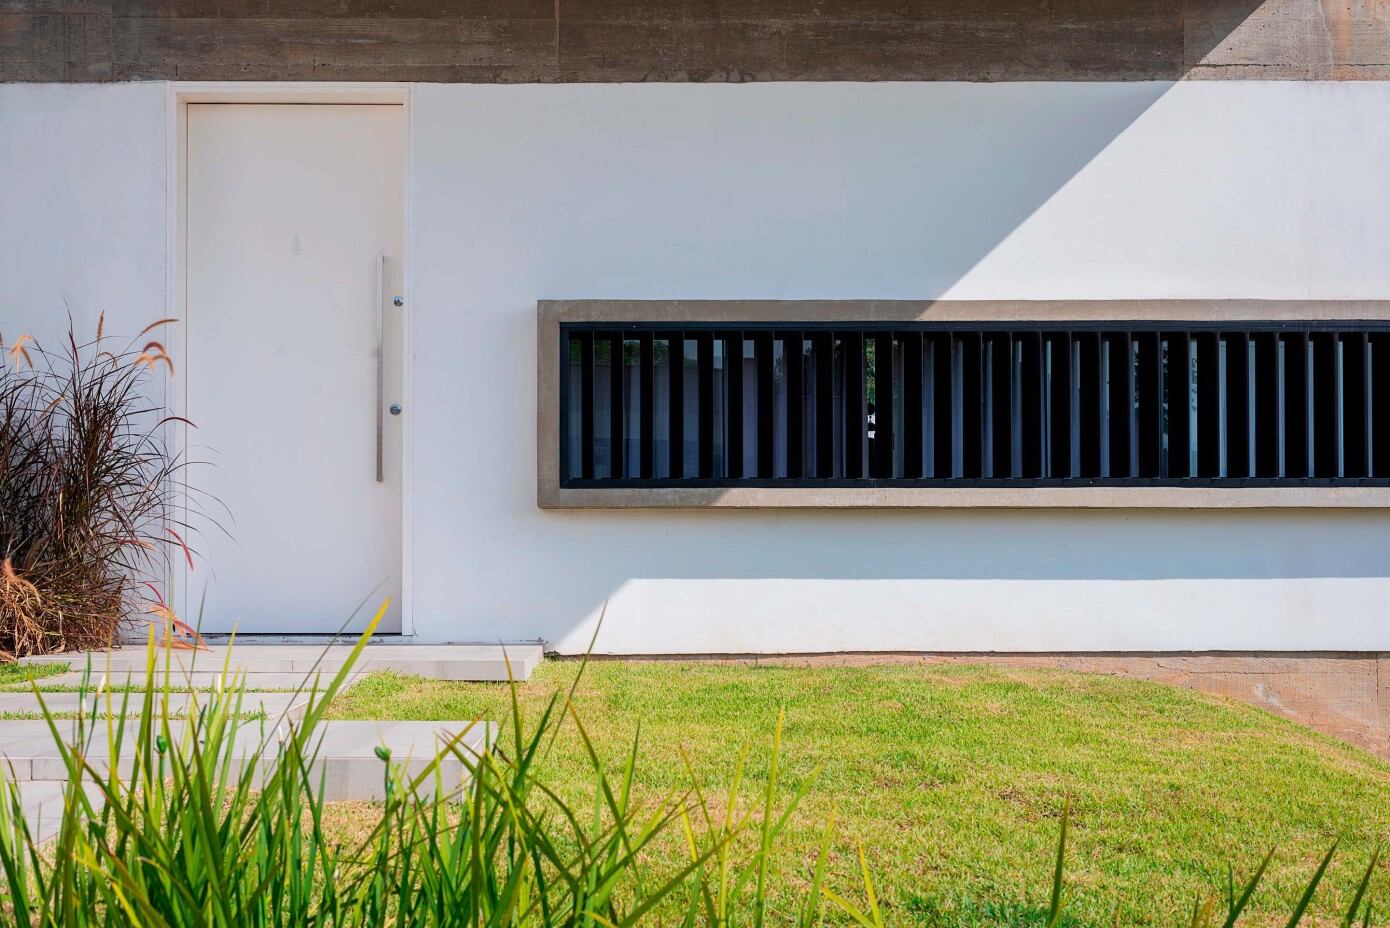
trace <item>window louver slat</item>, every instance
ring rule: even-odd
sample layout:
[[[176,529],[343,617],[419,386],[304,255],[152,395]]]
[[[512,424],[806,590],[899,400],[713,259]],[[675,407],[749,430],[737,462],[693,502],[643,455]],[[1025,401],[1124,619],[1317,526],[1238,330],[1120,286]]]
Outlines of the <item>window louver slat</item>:
[[[1390,484],[1390,323],[1157,323],[972,326],[926,323],[823,325],[802,322],[741,325],[570,323],[561,325],[561,461],[564,486],[1125,485],[1224,486]]]

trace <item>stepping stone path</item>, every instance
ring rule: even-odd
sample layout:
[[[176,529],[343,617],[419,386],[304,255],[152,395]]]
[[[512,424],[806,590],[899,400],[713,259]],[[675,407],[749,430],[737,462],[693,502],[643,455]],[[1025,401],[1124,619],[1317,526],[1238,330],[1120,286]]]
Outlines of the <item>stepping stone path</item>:
[[[182,717],[196,698],[191,690],[209,690],[220,684],[224,668],[244,688],[243,713],[265,716],[246,720],[237,735],[236,754],[244,755],[269,738],[273,755],[276,727],[302,717],[312,689],[323,689],[342,668],[351,646],[239,643],[229,650],[225,644],[200,652],[182,650],[158,654],[155,686],[164,687],[166,656],[169,660],[170,715]],[[458,737],[460,746],[479,753],[497,733],[495,723],[471,721],[331,721],[316,728],[319,750],[313,776],[323,775],[329,801],[384,799],[383,765],[375,750],[384,747],[409,776],[422,771],[448,740]],[[354,666],[348,686],[370,673],[385,670],[443,680],[505,682],[527,680],[543,657],[540,645],[497,646],[369,644]],[[47,722],[41,719],[0,719],[0,760],[9,778],[18,782],[30,831],[41,841],[53,837],[59,823],[66,771]],[[104,681],[116,712],[126,694],[119,689],[129,684],[142,691],[146,683],[146,648],[134,645],[120,650],[28,659],[38,663],[68,660],[70,672],[38,680],[40,688],[81,686],[90,662],[89,687]],[[85,711],[90,718],[94,694],[66,691],[41,694],[50,712],[64,714]],[[0,713],[40,713],[36,694],[13,687],[0,694]],[[462,785],[464,766],[456,757],[441,764],[441,781],[446,789]],[[93,744],[101,745],[101,766],[106,764],[104,723],[107,695],[98,701]],[[134,715],[143,693],[132,692],[129,699]],[[59,728],[75,730],[76,720],[59,720]],[[120,760],[133,756],[133,745],[126,744]],[[265,771],[264,763],[252,773],[258,781]]]
[[[80,710],[90,716],[106,715],[109,696],[94,697],[93,693],[65,692],[44,692],[39,696],[22,692],[0,692],[0,713],[42,716],[43,706],[56,715],[77,714]],[[307,692],[246,692],[243,697],[241,710],[243,715],[263,715],[270,720],[284,715],[289,718],[298,718],[302,716],[308,697]],[[185,689],[173,689],[169,695],[169,711],[171,716],[184,716],[196,697]],[[139,691],[129,694],[128,709],[131,716],[138,716],[144,696]],[[118,714],[128,694],[119,691],[109,694],[111,711]],[[197,697],[197,704],[206,706],[208,697],[204,694]],[[0,719],[0,732],[9,723]]]

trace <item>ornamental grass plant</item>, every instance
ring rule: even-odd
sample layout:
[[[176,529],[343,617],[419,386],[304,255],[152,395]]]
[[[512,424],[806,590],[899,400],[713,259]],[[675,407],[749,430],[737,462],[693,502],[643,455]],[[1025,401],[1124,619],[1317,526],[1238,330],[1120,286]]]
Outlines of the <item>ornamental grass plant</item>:
[[[98,324],[95,339],[80,341],[70,322],[63,346],[51,350],[23,334],[6,345],[0,368],[0,662],[20,656],[108,646],[144,612],[158,613],[167,624],[175,621],[149,580],[164,567],[164,554],[173,547],[189,558],[175,502],[182,488],[180,459],[165,440],[169,418],[153,398],[159,377],[173,368],[166,350],[152,335],[174,320],[154,322],[123,348]]]

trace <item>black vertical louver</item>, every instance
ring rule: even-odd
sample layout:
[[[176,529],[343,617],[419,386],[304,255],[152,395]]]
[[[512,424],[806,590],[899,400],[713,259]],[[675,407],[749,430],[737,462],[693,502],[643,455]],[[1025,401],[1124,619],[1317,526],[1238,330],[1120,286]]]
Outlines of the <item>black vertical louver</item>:
[[[1151,485],[1242,486],[1390,484],[1390,327],[1380,323],[1048,324],[973,327],[939,324],[744,324],[561,324],[561,482],[566,487],[949,485]]]

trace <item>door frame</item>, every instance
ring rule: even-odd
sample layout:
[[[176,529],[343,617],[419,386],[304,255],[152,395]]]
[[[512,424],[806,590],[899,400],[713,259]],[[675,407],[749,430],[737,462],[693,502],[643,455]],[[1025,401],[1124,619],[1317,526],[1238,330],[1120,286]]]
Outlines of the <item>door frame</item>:
[[[167,316],[180,320],[177,325],[163,333],[178,362],[188,359],[187,292],[187,109],[190,103],[337,104],[392,104],[402,106],[405,119],[405,167],[403,181],[402,293],[407,311],[403,314],[402,391],[408,413],[402,422],[401,473],[401,629],[390,637],[413,638],[416,629],[413,589],[413,440],[414,378],[412,238],[413,84],[389,82],[176,82],[166,84],[166,272]],[[181,619],[196,620],[198,602],[190,595],[196,583],[182,557],[170,557],[165,572],[166,597]],[[183,416],[188,406],[185,364],[177,363],[163,400],[173,416]],[[166,426],[166,442],[187,457],[188,429],[176,420]],[[186,524],[189,510],[186,491],[176,504],[178,518]]]

